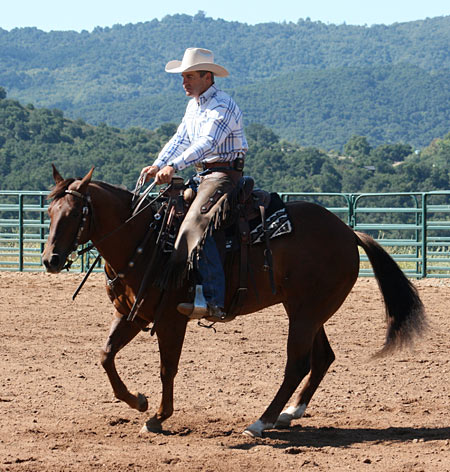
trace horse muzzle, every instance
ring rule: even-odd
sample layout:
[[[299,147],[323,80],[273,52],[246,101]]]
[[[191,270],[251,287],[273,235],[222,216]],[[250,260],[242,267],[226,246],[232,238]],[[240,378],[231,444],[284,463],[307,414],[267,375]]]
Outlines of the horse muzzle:
[[[42,258],[42,262],[46,269],[48,273],[59,273],[62,269],[64,265],[66,258],[61,257],[58,253],[54,253],[47,255],[44,253]]]

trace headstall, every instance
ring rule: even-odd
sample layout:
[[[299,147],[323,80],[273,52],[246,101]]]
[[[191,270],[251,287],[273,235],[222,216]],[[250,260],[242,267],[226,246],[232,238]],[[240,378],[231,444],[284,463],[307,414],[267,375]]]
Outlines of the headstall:
[[[83,202],[82,215],[79,227],[74,241],[72,250],[68,257],[65,266],[62,268],[69,270],[71,266],[74,262],[78,256],[77,252],[76,252],[79,245],[79,242],[82,234],[85,229],[87,221],[91,206],[91,199],[89,195],[85,195],[77,191],[68,189],[69,190],[65,190],[65,193],[69,194],[81,199]]]

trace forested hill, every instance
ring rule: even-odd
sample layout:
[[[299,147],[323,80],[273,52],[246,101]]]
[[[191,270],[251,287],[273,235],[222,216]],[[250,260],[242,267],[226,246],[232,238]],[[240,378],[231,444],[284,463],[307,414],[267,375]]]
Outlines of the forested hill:
[[[397,24],[366,26],[332,25],[304,20],[293,23],[271,23],[252,25],[211,19],[200,12],[195,16],[175,15],[143,23],[95,29],[91,32],[43,32],[35,28],[0,30],[0,85],[6,89],[10,98],[17,98],[22,102],[63,110],[66,116],[88,120],[92,124],[103,122],[123,128],[138,126],[155,129],[165,122],[179,121],[185,105],[179,77],[164,73],[164,65],[170,59],[181,58],[186,46],[201,46],[214,50],[217,61],[231,70],[230,78],[220,79],[219,86],[238,98],[247,123],[260,123],[274,129],[280,136],[304,145],[314,145],[329,149],[342,147],[353,135],[366,135],[373,144],[403,141],[418,147],[426,146],[433,137],[442,137],[449,122],[450,74],[450,16]]]
[[[51,163],[55,164],[64,176],[82,176],[95,165],[95,178],[133,188],[143,166],[153,162],[159,151],[176,129],[176,125],[165,124],[152,131],[141,128],[129,128],[125,130],[104,125],[93,126],[81,120],[74,121],[66,118],[60,110],[39,108],[8,99],[5,90],[0,87],[0,189],[19,190],[46,190],[52,184]],[[419,153],[411,145],[403,143],[384,144],[376,146],[363,136],[352,136],[345,145],[342,154],[327,153],[317,148],[300,146],[280,139],[273,131],[261,125],[253,124],[246,128],[249,147],[246,159],[246,174],[253,175],[258,186],[267,190],[315,192],[384,192],[445,190],[450,188],[450,132],[442,139],[435,139]],[[190,170],[183,175],[191,175]]]

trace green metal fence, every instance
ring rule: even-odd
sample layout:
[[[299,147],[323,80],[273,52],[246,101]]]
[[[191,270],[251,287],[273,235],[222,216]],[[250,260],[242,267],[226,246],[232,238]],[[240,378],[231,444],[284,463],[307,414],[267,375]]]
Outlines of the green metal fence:
[[[321,204],[337,215],[353,229],[371,234],[391,255],[399,264],[408,276],[419,278],[429,277],[442,278],[450,278],[450,191],[435,191],[437,192],[348,194],[334,193],[285,193],[281,195],[285,201],[299,199],[311,201]],[[362,266],[359,275],[373,275],[367,256],[361,251]]]
[[[321,204],[337,215],[353,229],[370,233],[393,257],[408,276],[417,278],[430,277],[450,277],[450,191],[440,191],[421,193],[381,193],[359,194],[331,193],[281,193],[283,201],[303,199]],[[0,191],[0,270],[19,271],[42,271],[41,256],[48,233],[47,200],[47,192],[23,191]],[[85,271],[95,258],[96,254],[87,254],[72,266],[72,270]],[[361,255],[362,265],[360,275],[371,275],[372,271],[363,251]]]

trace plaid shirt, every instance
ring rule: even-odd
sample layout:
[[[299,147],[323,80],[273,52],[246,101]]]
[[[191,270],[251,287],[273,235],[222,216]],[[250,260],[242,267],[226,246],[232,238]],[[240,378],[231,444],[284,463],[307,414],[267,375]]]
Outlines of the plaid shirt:
[[[164,147],[160,153],[154,164],[161,168],[170,163],[177,171],[199,162],[225,162],[232,161],[238,157],[243,157],[248,148],[247,142],[244,134],[242,120],[242,113],[234,101],[229,95],[213,86],[204,92],[197,101],[195,98],[189,101],[185,115],[176,133]]]

